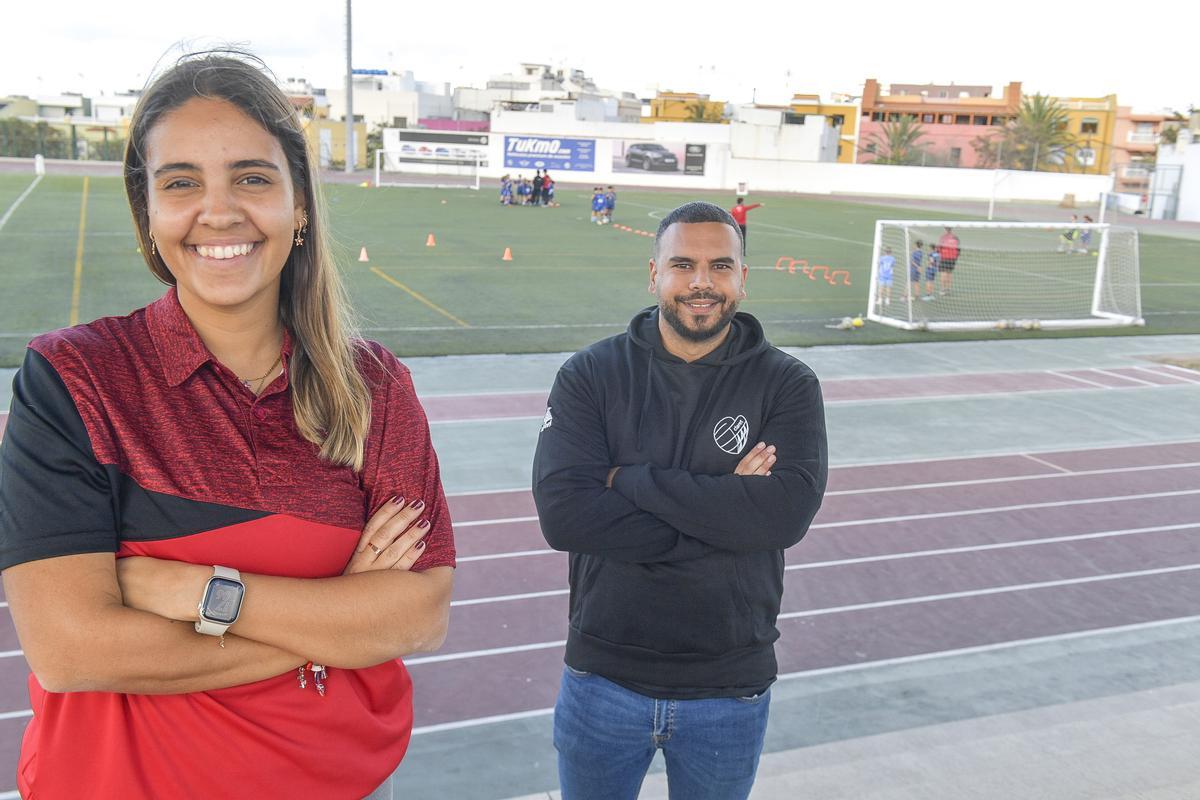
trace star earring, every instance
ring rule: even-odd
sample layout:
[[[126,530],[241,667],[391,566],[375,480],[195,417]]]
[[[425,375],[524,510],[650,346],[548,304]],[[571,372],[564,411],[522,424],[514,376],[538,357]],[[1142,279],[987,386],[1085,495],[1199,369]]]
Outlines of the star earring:
[[[157,251],[156,246],[156,242],[154,236],[151,231],[148,236],[150,243],[150,251],[152,255],[156,255]]]
[[[304,242],[303,234],[306,233],[308,224],[308,218],[306,212],[302,212],[302,215],[299,227],[295,232],[294,245],[298,247],[303,246]]]

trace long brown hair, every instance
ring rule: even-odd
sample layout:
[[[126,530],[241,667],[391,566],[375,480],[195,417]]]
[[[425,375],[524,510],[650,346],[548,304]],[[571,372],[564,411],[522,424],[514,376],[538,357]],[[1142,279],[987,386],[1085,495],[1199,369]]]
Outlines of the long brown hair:
[[[175,279],[160,255],[151,249],[146,168],[146,136],[164,115],[194,98],[218,99],[234,105],[279,141],[287,160],[295,191],[302,194],[309,221],[303,246],[293,247],[281,275],[279,316],[294,338],[289,370],[294,416],[301,436],[319,446],[322,459],[362,470],[365,437],[370,425],[370,394],[356,363],[356,355],[369,354],[357,335],[346,292],[330,251],[328,227],[317,167],[312,158],[298,115],[259,59],[242,51],[220,50],[186,55],[152,82],[138,102],[133,115],[124,160],[124,181],[139,244],[150,271],[164,284],[175,285]]]

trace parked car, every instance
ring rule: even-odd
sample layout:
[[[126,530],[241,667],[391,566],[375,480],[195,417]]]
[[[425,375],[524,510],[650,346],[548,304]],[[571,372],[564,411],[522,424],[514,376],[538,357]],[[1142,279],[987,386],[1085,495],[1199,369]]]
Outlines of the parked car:
[[[637,166],[645,170],[659,170],[678,171],[678,158],[661,144],[653,143],[634,143],[627,149],[625,156],[625,162],[627,167]]]

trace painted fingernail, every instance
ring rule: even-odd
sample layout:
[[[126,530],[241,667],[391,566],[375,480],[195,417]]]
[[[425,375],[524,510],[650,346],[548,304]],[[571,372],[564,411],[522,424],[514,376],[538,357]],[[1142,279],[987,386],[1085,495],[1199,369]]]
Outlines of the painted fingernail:
[[[414,547],[414,549],[419,550],[423,550],[426,545],[426,541],[423,539],[417,543]]]
[[[405,501],[402,496],[397,495],[392,498],[391,502],[398,506],[403,506]]]
[[[425,505],[423,501],[419,499],[410,504],[410,508],[415,509],[413,510],[418,510],[422,509]]]
[[[430,523],[427,519],[423,519],[418,523],[417,527],[422,529],[426,529],[430,527]]]

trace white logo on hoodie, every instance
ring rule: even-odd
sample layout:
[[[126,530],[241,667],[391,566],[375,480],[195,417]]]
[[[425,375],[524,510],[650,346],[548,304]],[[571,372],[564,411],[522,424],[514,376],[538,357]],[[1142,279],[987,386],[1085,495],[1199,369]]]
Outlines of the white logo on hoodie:
[[[719,421],[714,428],[713,434],[716,445],[723,451],[735,455],[740,454],[745,447],[748,440],[749,426],[747,419],[740,415],[735,418],[728,415]]]
[[[547,429],[551,427],[552,423],[552,413],[550,408],[548,407],[543,419],[542,427],[540,432],[543,432]]]

